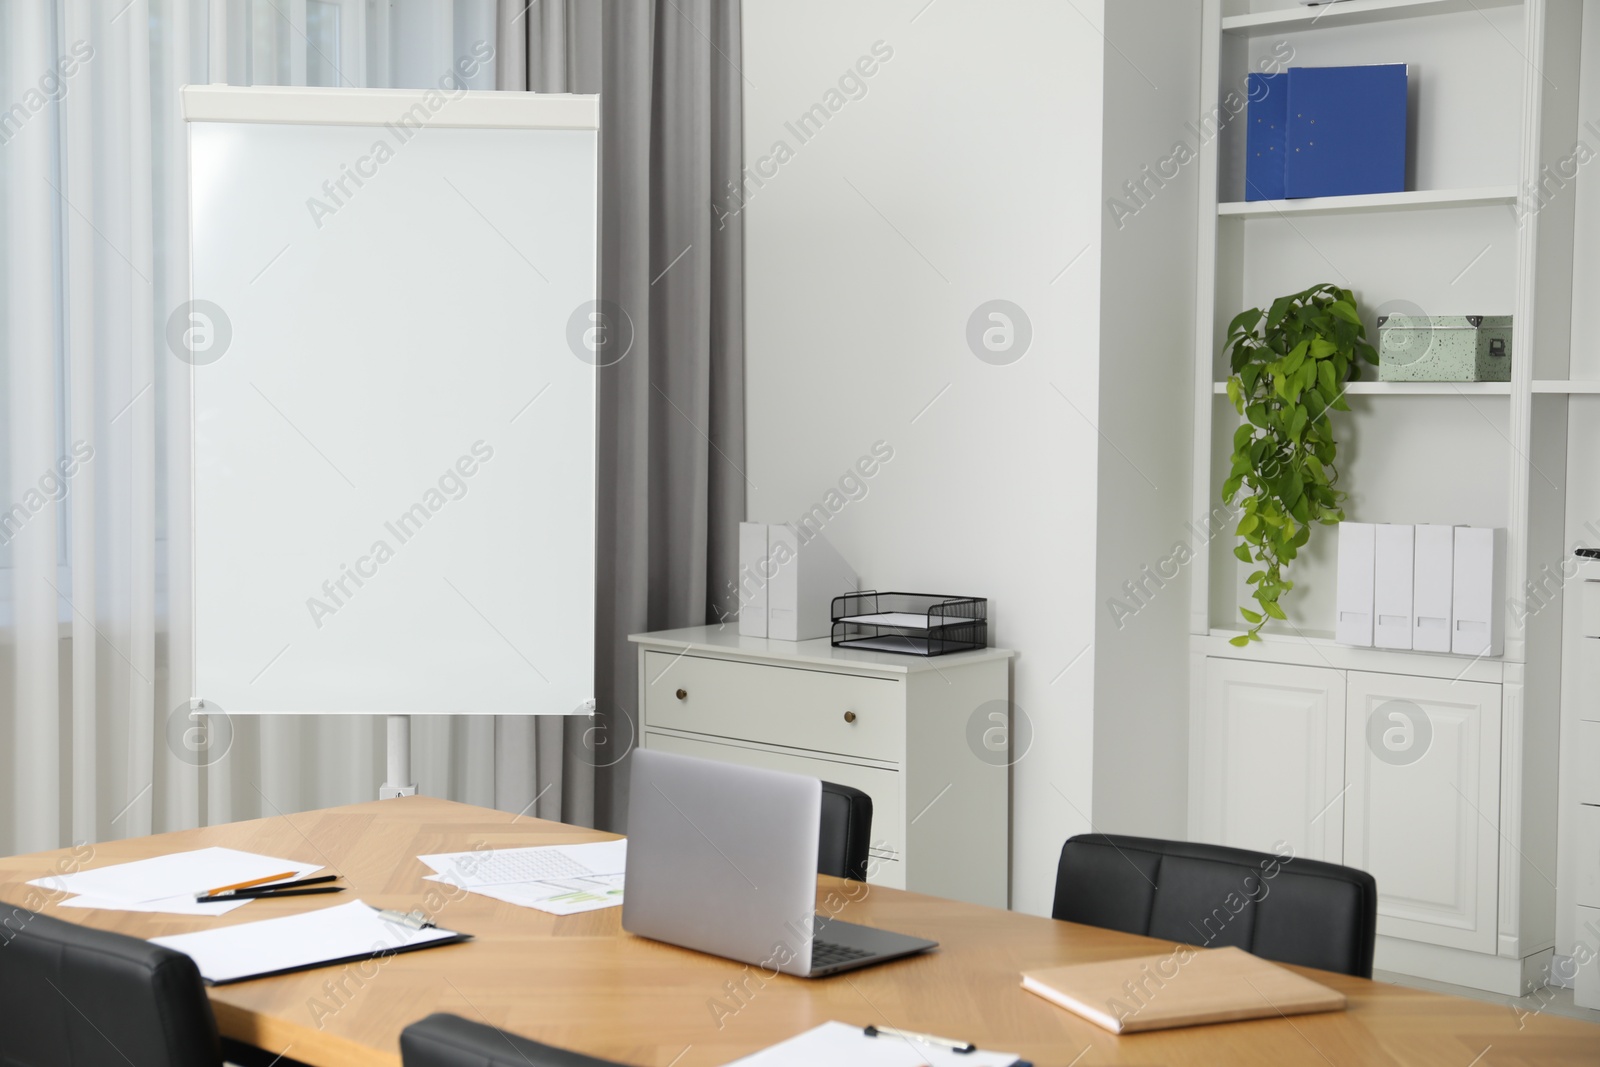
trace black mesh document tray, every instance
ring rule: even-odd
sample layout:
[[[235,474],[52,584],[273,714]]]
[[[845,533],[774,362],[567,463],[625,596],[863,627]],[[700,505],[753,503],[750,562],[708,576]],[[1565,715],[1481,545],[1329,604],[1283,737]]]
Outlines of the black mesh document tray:
[[[832,602],[832,646],[928,656],[987,647],[987,599],[901,592],[864,591],[835,597]]]

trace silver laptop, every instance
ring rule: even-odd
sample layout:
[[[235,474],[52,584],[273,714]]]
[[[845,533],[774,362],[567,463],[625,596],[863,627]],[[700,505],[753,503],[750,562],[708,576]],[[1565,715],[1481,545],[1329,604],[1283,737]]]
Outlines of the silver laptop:
[[[816,915],[817,871],[821,794],[819,779],[642,749],[633,752],[622,928],[638,935],[800,977],[817,977],[862,967],[932,949],[937,943]]]

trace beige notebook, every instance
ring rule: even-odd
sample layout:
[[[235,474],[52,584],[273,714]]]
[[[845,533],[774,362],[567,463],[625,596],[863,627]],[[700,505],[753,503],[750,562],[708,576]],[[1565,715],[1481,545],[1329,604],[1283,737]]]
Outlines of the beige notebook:
[[[1024,973],[1022,987],[1118,1034],[1194,1025],[1345,1009],[1345,995],[1237,948],[1195,949],[1181,946],[1166,954],[1041,969]]]

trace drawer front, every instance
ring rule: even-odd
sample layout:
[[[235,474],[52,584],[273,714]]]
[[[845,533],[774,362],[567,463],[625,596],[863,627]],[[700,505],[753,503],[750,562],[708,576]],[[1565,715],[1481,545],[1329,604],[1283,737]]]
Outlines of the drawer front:
[[[1577,642],[1577,655],[1576,659],[1577,677],[1576,689],[1579,695],[1576,717],[1581,721],[1600,722],[1600,638],[1585,638]]]
[[[903,889],[907,888],[902,862],[896,859],[883,857],[874,853],[869,859],[867,882],[889,888]]]
[[[1587,578],[1579,585],[1580,605],[1580,633],[1585,637],[1600,638],[1600,580]]]
[[[871,846],[873,874],[868,881],[889,885],[888,877],[901,878],[899,858],[904,850],[904,829],[900,772],[732,744],[693,739],[647,730],[645,737],[645,748],[759,768],[804,775],[856,788],[865,792],[873,799]]]
[[[1600,805],[1600,721],[1580,721],[1576,723],[1577,745],[1577,802],[1584,805]]]
[[[904,743],[904,682],[649,651],[644,653],[645,713],[646,725],[853,757],[901,763]]]

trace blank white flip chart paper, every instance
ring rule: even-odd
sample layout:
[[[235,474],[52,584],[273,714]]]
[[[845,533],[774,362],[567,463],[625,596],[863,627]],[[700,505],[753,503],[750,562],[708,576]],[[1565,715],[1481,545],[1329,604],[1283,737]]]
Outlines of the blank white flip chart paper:
[[[602,318],[596,300],[597,103],[594,97],[366,90],[194,87],[184,90],[191,166],[192,306],[174,312],[167,335],[174,357],[192,365],[195,697],[223,713],[560,714],[589,711],[593,695],[596,329],[627,327]]]

